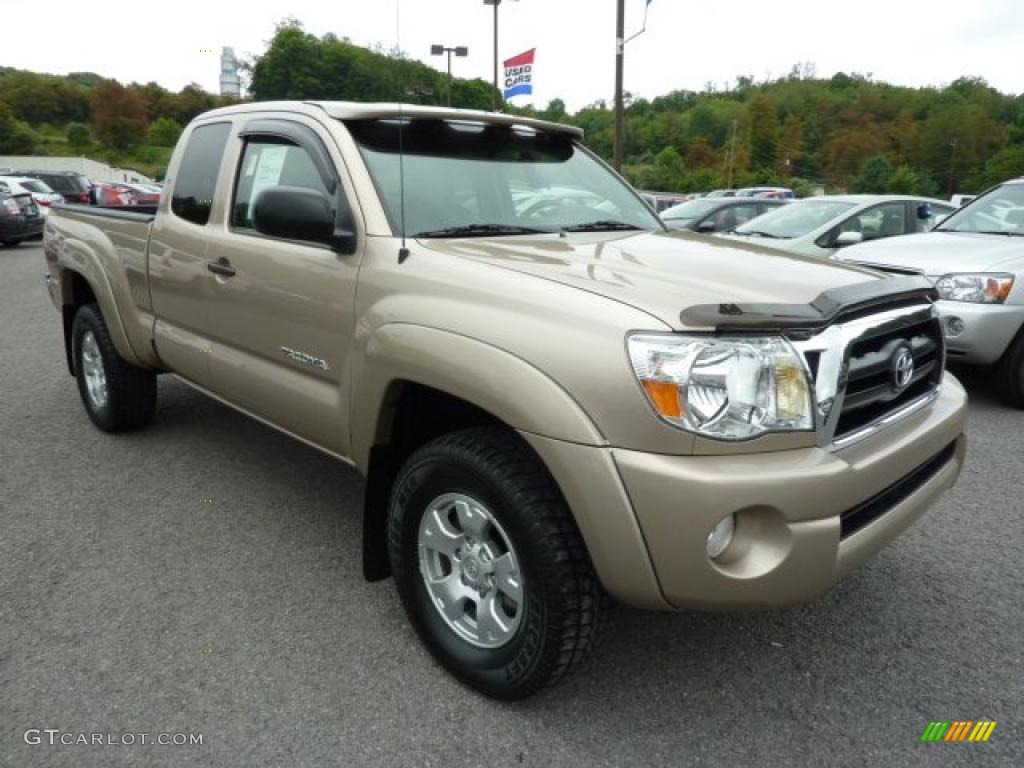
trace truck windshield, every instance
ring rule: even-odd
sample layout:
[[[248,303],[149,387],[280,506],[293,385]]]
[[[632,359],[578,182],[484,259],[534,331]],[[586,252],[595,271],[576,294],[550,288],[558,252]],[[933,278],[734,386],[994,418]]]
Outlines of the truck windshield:
[[[999,187],[974,200],[945,219],[934,231],[969,232],[1018,236],[1024,235],[1024,183],[1012,182]]]
[[[634,192],[568,136],[524,127],[431,119],[346,120],[347,127],[355,139],[379,193],[394,232],[401,232],[401,190],[399,160],[399,126],[404,157],[405,233],[413,237],[492,236],[571,230],[582,231],[656,230],[664,228]]]

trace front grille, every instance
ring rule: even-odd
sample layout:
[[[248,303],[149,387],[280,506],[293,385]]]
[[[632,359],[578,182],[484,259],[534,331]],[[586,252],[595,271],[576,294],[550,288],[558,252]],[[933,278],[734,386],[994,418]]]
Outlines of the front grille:
[[[844,538],[861,529],[906,499],[922,487],[944,467],[953,457],[956,450],[955,440],[926,462],[878,494],[841,514],[841,528],[840,537]]]
[[[859,338],[850,345],[847,372],[847,384],[834,437],[837,441],[860,430],[909,404],[936,389],[941,380],[944,355],[944,341],[939,320],[933,316],[912,325]],[[893,371],[894,358],[901,347],[909,347],[914,361],[914,373],[909,385],[902,389],[895,387]]]

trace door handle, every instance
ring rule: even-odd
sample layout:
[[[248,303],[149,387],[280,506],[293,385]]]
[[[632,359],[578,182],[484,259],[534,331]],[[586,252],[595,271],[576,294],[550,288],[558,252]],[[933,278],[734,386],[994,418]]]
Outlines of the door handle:
[[[217,261],[209,262],[208,263],[207,267],[209,271],[219,276],[226,277],[233,277],[236,273],[235,269],[231,266],[230,261],[224,257],[220,257]]]

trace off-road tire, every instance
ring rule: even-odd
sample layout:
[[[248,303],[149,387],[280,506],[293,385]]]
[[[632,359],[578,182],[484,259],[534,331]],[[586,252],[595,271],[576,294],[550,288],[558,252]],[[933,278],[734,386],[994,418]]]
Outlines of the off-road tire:
[[[72,328],[72,350],[78,388],[84,406],[90,418],[97,427],[106,432],[120,432],[140,429],[150,421],[155,411],[157,390],[155,373],[135,366],[124,360],[117,352],[99,307],[95,304],[81,306],[75,316]],[[92,333],[98,347],[106,379],[107,397],[104,406],[98,407],[91,399],[87,389],[86,377],[83,371],[82,340],[88,332]]]
[[[507,700],[521,699],[560,680],[593,647],[607,602],[576,524],[555,482],[534,452],[515,434],[499,427],[473,428],[441,436],[412,453],[400,471],[392,493],[389,511],[389,555],[399,595],[413,626],[436,659],[458,679],[490,697]],[[420,568],[418,539],[420,523],[432,500],[446,493],[466,494],[483,502],[509,538],[520,563],[525,605],[516,634],[500,648],[479,648],[466,641],[447,624],[431,600]]]

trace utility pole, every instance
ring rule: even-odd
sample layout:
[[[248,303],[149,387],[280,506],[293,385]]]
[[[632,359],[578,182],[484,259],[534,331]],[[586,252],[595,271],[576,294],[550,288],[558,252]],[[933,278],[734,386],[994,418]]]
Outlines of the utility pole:
[[[951,153],[949,177],[948,192],[950,197],[955,193],[955,180],[956,158],[959,138],[953,138],[950,144],[952,149]]]
[[[647,15],[647,8],[650,4],[650,0],[646,2],[643,25],[640,30],[628,38],[625,38],[625,0],[617,0],[616,45],[615,119],[614,123],[615,127],[613,157],[613,166],[615,170],[621,172],[624,155],[625,125],[623,90],[624,70],[624,53],[626,44],[646,31]]]
[[[624,112],[623,97],[625,30],[625,0],[617,0],[616,41],[615,100],[613,165],[616,172],[621,172],[624,156]]]
[[[728,170],[726,188],[731,190],[734,169],[735,157],[735,146],[738,120],[734,119],[732,122],[732,132],[728,157]]]

